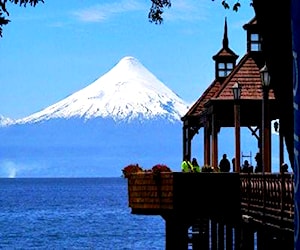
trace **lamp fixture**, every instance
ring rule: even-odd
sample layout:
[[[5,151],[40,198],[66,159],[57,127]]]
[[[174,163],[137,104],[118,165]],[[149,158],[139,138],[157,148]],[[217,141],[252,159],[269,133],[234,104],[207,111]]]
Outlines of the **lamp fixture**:
[[[263,87],[267,87],[267,89],[270,85],[270,75],[268,71],[268,69],[266,65],[266,63],[261,70],[260,68],[260,70],[261,82]]]
[[[241,95],[241,86],[239,82],[237,82],[233,85],[232,89],[234,98],[234,100],[239,100]]]

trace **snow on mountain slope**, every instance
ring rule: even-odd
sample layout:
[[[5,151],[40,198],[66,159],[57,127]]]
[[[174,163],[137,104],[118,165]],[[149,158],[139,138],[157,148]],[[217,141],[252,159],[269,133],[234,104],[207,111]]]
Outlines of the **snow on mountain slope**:
[[[0,126],[8,126],[14,123],[14,120],[10,118],[5,117],[1,115],[0,116]]]
[[[188,104],[183,101],[180,97],[167,87],[149,71],[134,57],[127,56],[120,60],[117,65],[93,83],[62,100],[40,111],[22,119],[17,120],[16,123],[33,123],[48,120],[55,118],[80,118],[87,120],[98,117],[107,118],[111,118],[116,121],[146,120],[160,118],[164,118],[170,121],[180,121],[180,118],[188,111]]]

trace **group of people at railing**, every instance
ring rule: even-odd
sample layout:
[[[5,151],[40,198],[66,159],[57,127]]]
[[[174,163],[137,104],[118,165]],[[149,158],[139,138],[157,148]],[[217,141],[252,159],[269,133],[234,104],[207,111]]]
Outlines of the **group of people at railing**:
[[[257,164],[255,168],[255,169],[249,164],[248,160],[245,160],[241,168],[241,172],[244,173],[258,173],[262,172],[262,164],[261,157],[260,153],[257,153],[255,157]],[[280,167],[280,171],[281,173],[285,173],[288,172],[288,165],[285,163],[283,163]]]
[[[258,173],[262,172],[262,158],[260,152],[256,153],[255,158],[256,164],[255,168],[250,164],[248,160],[244,160],[243,164],[242,164],[240,172],[243,173]],[[234,157],[232,161],[234,162]]]
[[[181,164],[181,168],[182,172],[196,172],[194,173],[201,172],[230,172],[231,168],[231,166],[230,162],[227,157],[227,154],[223,154],[222,159],[220,160],[218,168],[216,169],[210,166],[206,166],[200,167],[198,163],[196,158],[194,158],[190,162],[188,155],[185,156]],[[250,164],[248,160],[244,160],[243,164],[242,164],[240,172],[243,173],[261,173],[262,171],[262,158],[260,153],[258,152],[255,157],[256,164],[255,168]],[[283,163],[280,168],[280,173],[284,173],[288,172],[288,165],[285,163]],[[235,158],[233,158],[232,161],[232,172],[235,172]]]
[[[200,167],[196,158],[193,158],[192,161],[190,161],[188,155],[185,156],[181,164],[181,168],[182,172],[196,172],[194,173],[201,172],[230,172],[230,163],[228,159],[226,154],[224,154],[222,160],[221,160],[218,168],[216,169],[211,166],[206,166]]]
[[[186,155],[183,160],[181,164],[181,168],[182,172],[201,172],[201,169],[198,163],[196,158],[194,158],[193,157],[192,162],[190,162],[189,157]]]

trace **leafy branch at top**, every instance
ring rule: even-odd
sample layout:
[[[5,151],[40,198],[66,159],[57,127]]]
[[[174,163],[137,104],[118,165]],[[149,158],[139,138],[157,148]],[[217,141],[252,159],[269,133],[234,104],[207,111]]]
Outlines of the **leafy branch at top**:
[[[44,0],[0,0],[0,35],[2,38],[2,26],[4,25],[6,25],[11,21],[6,17],[9,16],[9,13],[6,6],[7,6],[7,3],[10,2],[14,4],[19,4],[19,6],[24,7],[26,7],[28,3],[29,5],[34,7],[40,2],[44,3]]]
[[[163,22],[163,18],[162,16],[164,12],[164,8],[168,8],[171,7],[171,0],[151,0],[152,3],[148,16],[149,21],[154,23],[156,24],[160,24]],[[237,12],[241,6],[239,0],[234,0],[235,2],[232,6],[232,10]],[[222,0],[221,4],[222,4],[225,9],[230,9],[230,5],[228,2],[228,0]],[[249,0],[251,6],[253,0]],[[212,0],[210,1],[214,1],[216,0]]]
[[[241,6],[241,5],[238,0],[237,2],[235,2],[232,8],[233,10],[237,12],[238,10]],[[225,9],[229,9],[230,7],[230,6],[226,0],[223,0],[221,4],[222,4]],[[215,0],[211,0],[213,1]]]
[[[154,22],[156,24],[161,24],[163,21],[162,15],[164,11],[163,11],[167,6],[167,8],[171,7],[171,1],[169,0],[150,0],[152,1],[152,5],[149,12],[148,17],[150,22]]]

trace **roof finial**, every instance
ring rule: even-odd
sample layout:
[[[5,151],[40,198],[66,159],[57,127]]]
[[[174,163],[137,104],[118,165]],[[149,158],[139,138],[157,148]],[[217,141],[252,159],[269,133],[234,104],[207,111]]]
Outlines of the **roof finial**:
[[[227,17],[225,17],[224,33],[223,42],[223,48],[230,48],[228,47],[229,45],[229,44],[227,32]]]

